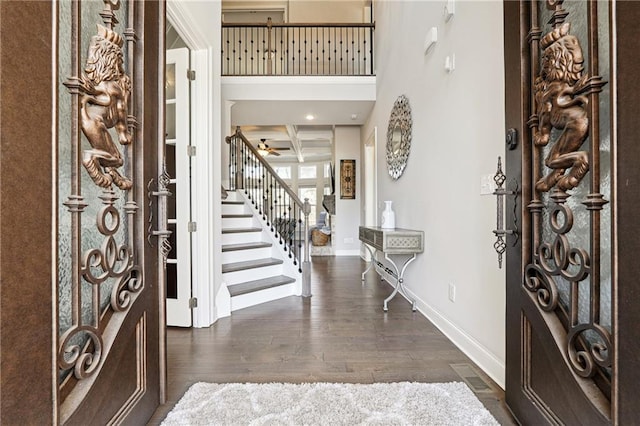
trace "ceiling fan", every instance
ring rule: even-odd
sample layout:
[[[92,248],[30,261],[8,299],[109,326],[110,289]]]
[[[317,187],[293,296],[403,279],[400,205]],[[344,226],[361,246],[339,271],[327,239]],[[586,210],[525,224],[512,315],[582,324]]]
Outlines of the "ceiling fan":
[[[286,150],[289,148],[270,148],[266,143],[266,139],[260,139],[260,141],[257,146],[257,149],[261,156],[271,155],[280,156],[280,153],[276,151],[279,150]]]

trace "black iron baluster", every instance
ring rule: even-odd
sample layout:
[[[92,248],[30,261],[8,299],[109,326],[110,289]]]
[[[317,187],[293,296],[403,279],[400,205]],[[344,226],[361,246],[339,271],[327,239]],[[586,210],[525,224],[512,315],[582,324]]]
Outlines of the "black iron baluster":
[[[247,151],[245,146],[243,143],[242,147],[243,167],[243,186],[245,194],[246,195],[248,195],[248,182],[249,174],[248,172],[249,168]]]
[[[356,75],[355,58],[355,48],[356,50],[355,41],[355,35],[354,31],[357,31],[357,29],[352,29],[351,32],[351,52],[352,56],[351,67],[351,75]]]
[[[331,74],[331,32],[330,28],[327,29],[328,35],[327,48],[328,52],[327,65],[328,70],[328,74]]]
[[[304,240],[305,236],[305,227],[303,223],[302,216],[302,212],[299,206],[296,210],[298,215],[298,231],[297,252],[295,257],[298,259],[298,266],[299,266],[298,270],[301,274],[302,270],[302,244]]]
[[[340,34],[340,75],[343,75],[343,64],[344,50],[343,38],[343,33],[342,28],[339,28],[338,30]]]
[[[233,57],[232,66],[232,74],[236,74],[236,61],[237,63],[236,57],[237,59],[236,50],[236,44],[235,46],[236,38],[236,31],[235,28],[233,32],[232,30],[232,59]]]
[[[282,240],[281,229],[282,225],[281,220],[281,197],[282,199],[281,190],[279,184],[277,184],[277,194],[276,215],[276,228],[278,235],[280,244],[282,244]]]
[[[249,51],[251,56],[250,55],[251,67],[251,75],[255,74],[254,68],[255,64],[254,59],[254,28],[250,28],[250,33],[251,35],[249,41],[250,47]]]
[[[226,53],[226,66],[227,74],[229,74],[230,68],[230,59],[229,54],[230,48],[229,35],[227,30],[226,45],[227,46]]]
[[[374,64],[373,59],[374,61],[373,54],[373,27],[371,27],[370,30],[369,34],[370,44],[369,53],[371,72],[370,70],[370,75],[374,75]],[[365,66],[366,64],[366,56],[365,58]],[[365,48],[366,46],[366,39],[365,41]],[[365,51],[366,53],[366,48]]]
[[[333,57],[334,61],[333,70],[333,74],[336,75],[338,74],[338,44],[337,46],[338,40],[338,35],[336,29],[336,27],[333,27]]]
[[[295,38],[292,38],[292,42],[291,40],[292,46],[292,54],[291,63],[292,73],[295,74]],[[293,31],[295,31],[294,29]]]
[[[247,28],[243,28],[243,32],[241,34],[240,45],[242,48],[243,44],[243,39],[244,41],[244,50],[240,51],[242,55],[241,60],[244,59],[244,74],[246,75],[248,70],[247,65],[248,49],[246,41],[247,37]]]
[[[251,156],[252,160],[252,202],[255,207],[257,207],[256,191],[257,183],[257,175],[256,171],[257,165],[257,159],[253,152]]]
[[[319,26],[317,29],[316,27],[316,38],[315,36],[316,42],[316,46],[315,50],[316,54],[315,59],[316,65],[316,74],[320,73],[319,72],[319,38],[318,34],[319,30]]]
[[[268,225],[270,225],[271,232],[274,232],[274,207],[273,202],[275,199],[275,189],[274,180],[275,180],[273,176],[271,176],[270,181],[270,200],[269,205],[270,203],[269,214],[269,221]]]
[[[307,30],[305,27],[304,32],[304,74],[307,75],[307,47],[308,49],[307,42]]]

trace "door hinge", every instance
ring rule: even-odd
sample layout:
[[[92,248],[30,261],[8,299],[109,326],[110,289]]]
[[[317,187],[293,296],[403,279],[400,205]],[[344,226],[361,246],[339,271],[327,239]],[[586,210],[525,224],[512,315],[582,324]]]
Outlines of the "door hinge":
[[[196,232],[197,230],[197,223],[195,222],[189,222],[188,225],[188,232]]]
[[[191,81],[192,81],[196,79],[196,71],[194,70],[187,70],[187,78]]]
[[[192,145],[188,145],[187,148],[187,155],[191,157],[195,156],[196,154],[196,146]]]
[[[197,298],[193,297],[189,299],[189,307],[190,309],[197,308],[198,304],[197,303]]]

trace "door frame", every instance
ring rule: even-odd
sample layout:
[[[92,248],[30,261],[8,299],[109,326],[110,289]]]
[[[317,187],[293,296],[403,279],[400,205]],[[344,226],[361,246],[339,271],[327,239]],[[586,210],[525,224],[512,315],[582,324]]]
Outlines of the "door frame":
[[[192,233],[192,295],[197,301],[197,306],[193,310],[193,327],[208,327],[216,321],[219,315],[215,304],[215,283],[222,283],[221,260],[219,254],[221,250],[220,237],[215,238],[216,233],[220,235],[221,219],[221,176],[220,167],[221,161],[220,142],[222,137],[216,134],[216,129],[221,129],[220,98],[220,58],[219,51],[211,47],[202,28],[197,27],[189,9],[180,0],[168,0],[166,17],[191,51],[191,68],[197,77],[191,83],[191,144],[196,148],[196,153],[191,162],[192,221],[197,224],[197,231]],[[212,28],[219,28],[220,23],[208,22]],[[221,7],[219,2],[211,2],[209,7]]]
[[[640,320],[640,283],[637,278],[640,274],[640,264],[637,260],[637,254],[640,250],[640,226],[637,221],[637,213],[640,209],[640,170],[638,163],[640,152],[637,136],[640,132],[640,83],[636,77],[640,62],[637,52],[637,42],[640,38],[640,27],[636,25],[640,17],[640,5],[632,1],[613,1],[611,5],[611,35],[613,42],[611,52],[612,134],[611,146],[612,164],[612,313],[612,330],[614,353],[611,399],[611,420],[613,424],[633,424],[637,419],[637,395],[640,388],[640,371],[637,367],[637,358],[640,351],[640,329],[636,326]],[[504,1],[504,23],[506,118],[505,129],[516,128],[520,137],[527,130],[527,109],[529,63],[527,58],[521,57],[520,41],[527,38],[529,1]],[[528,215],[526,207],[518,203],[515,218],[521,225],[522,234],[513,253],[509,253],[506,260],[507,302],[515,292],[520,292],[520,286],[513,283],[521,282],[529,253],[522,253],[530,247]],[[507,304],[506,401],[512,410],[518,412],[517,402],[509,396],[520,384],[520,377],[513,372],[520,361],[520,350],[510,350],[510,342],[519,342],[520,336],[510,324],[520,324],[521,312]],[[526,145],[528,138],[519,137],[519,148],[505,153],[507,176],[522,176],[522,199],[529,199],[532,183],[520,150],[531,148]],[[513,200],[507,200],[507,223],[513,223]]]
[[[0,1],[0,104],[0,231],[0,275],[2,282],[0,297],[0,343],[4,349],[0,354],[0,424],[57,424],[61,422],[61,400],[58,381],[58,276],[56,259],[58,194],[57,173],[57,98],[59,90],[57,71],[58,64],[57,39],[58,3],[52,0],[29,1]],[[146,64],[143,93],[148,94],[149,107],[142,110],[138,121],[146,139],[160,142],[163,134],[162,105],[164,62],[159,52],[163,53],[164,1],[145,1],[144,12],[138,18],[144,21],[144,33],[138,35],[144,42],[144,57],[138,65]],[[164,296],[154,279],[162,275],[161,264],[155,256],[144,256],[147,285],[145,306],[153,305],[155,309],[145,318],[141,336],[152,361],[146,368],[147,387],[138,401],[144,408],[135,415],[151,416],[158,404],[164,402],[165,364],[163,313]],[[159,151],[149,153],[138,172],[139,178],[157,177]],[[104,413],[132,422],[145,421],[149,418],[124,418],[132,412],[127,408],[117,413]],[[116,370],[106,367],[107,362],[113,366],[120,360],[116,357],[107,357],[101,373]],[[151,212],[148,205],[142,205],[138,214],[147,218]]]

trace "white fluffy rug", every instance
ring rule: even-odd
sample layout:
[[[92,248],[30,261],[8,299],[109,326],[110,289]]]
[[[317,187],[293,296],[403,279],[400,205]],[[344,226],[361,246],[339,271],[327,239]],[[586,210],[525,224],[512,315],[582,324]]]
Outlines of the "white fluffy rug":
[[[191,387],[168,415],[162,424],[166,426],[176,425],[358,425],[498,425],[498,423],[464,383],[401,383],[351,384],[317,383],[307,384],[222,384],[196,383]]]

